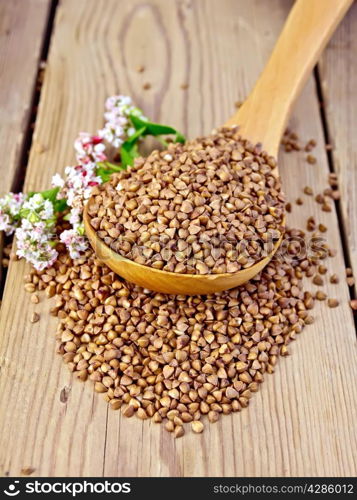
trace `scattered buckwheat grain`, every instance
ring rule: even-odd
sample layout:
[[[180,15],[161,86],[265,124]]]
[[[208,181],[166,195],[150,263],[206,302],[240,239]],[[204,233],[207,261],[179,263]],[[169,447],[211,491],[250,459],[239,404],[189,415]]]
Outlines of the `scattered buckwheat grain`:
[[[38,313],[34,312],[31,317],[30,320],[31,323],[35,323],[39,321],[40,317],[40,315]]]
[[[328,306],[331,308],[334,308],[338,306],[339,305],[339,301],[338,300],[333,298],[329,298],[327,302],[328,302]]]
[[[316,157],[310,154],[308,156],[307,154],[306,161],[310,164],[315,164],[317,160],[316,161]]]
[[[354,299],[350,301],[350,306],[353,311],[357,311],[357,300],[355,299]]]

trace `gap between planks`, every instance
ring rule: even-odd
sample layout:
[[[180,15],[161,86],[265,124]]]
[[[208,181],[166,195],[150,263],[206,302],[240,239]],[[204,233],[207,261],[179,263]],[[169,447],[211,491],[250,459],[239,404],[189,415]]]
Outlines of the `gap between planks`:
[[[33,76],[33,82],[29,82],[32,89],[28,89],[28,111],[19,126],[18,134],[21,138],[18,148],[18,152],[14,157],[14,161],[11,168],[13,169],[12,178],[3,184],[0,194],[1,197],[7,191],[11,191],[15,193],[22,191],[30,152],[32,146],[33,132],[37,117],[38,106],[40,98],[42,83],[39,79],[41,68],[40,64],[47,61],[48,52],[50,43],[58,0],[49,0],[46,14],[45,25],[38,35],[42,37],[41,46],[38,51],[38,57],[34,54],[34,63],[37,62],[37,72]],[[3,254],[4,246],[9,239],[5,237],[3,232],[0,232],[0,308],[3,293],[5,286],[7,271],[2,265]],[[21,51],[27,49],[27,40],[23,40],[20,34],[19,41],[26,46],[19,47]],[[12,25],[5,29],[11,31]],[[22,10],[23,6],[19,4],[19,8]],[[5,151],[5,156],[10,152]],[[7,120],[12,120],[9,116]],[[31,9],[30,3],[28,8]],[[16,130],[11,133],[16,133]]]
[[[339,205],[349,257],[351,267],[357,276],[357,177],[357,159],[356,155],[357,147],[356,131],[357,125],[356,105],[357,101],[357,74],[355,66],[356,61],[357,39],[355,35],[357,27],[357,4],[354,3],[336,32],[333,38],[322,55],[318,65],[321,87],[321,92],[325,105],[323,110],[326,116],[333,148],[330,153],[334,168],[339,178],[340,190],[342,195]],[[356,283],[352,291],[356,298]]]
[[[314,69],[314,73],[317,97],[320,105],[319,109],[325,144],[325,147],[331,144],[331,134],[327,115],[325,111],[325,97],[322,89],[320,73],[318,64]],[[343,213],[340,200],[335,200],[334,202],[338,223],[340,233],[341,243],[345,265],[346,268],[353,268],[351,255],[349,245],[349,241],[347,233],[346,222]],[[327,162],[331,173],[337,173],[335,166],[334,158],[331,150],[326,148]],[[356,286],[348,287],[351,300],[356,299]],[[354,322],[357,336],[357,313],[354,317]]]

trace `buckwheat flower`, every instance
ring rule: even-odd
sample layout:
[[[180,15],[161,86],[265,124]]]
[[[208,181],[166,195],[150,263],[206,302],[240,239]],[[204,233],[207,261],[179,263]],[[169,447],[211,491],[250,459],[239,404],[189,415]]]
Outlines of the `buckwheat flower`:
[[[65,244],[71,258],[76,259],[80,257],[82,253],[88,249],[88,240],[84,235],[79,233],[79,226],[77,229],[73,229],[67,230],[62,232],[60,236],[60,240]]]
[[[11,235],[15,230],[18,226],[20,221],[20,212],[24,202],[25,196],[21,193],[13,194],[15,193],[8,193],[2,198],[0,198],[0,231],[4,231],[7,235]]]
[[[36,193],[24,202],[20,211],[21,221],[21,225],[16,229],[17,247],[17,256],[24,258],[34,266],[38,270],[42,270],[52,265],[57,260],[58,253],[55,248],[56,242],[56,238],[55,229],[56,219],[52,202],[44,198],[41,193]]]
[[[41,271],[47,267],[51,267],[58,257],[58,253],[54,247],[55,245],[53,228],[53,224],[49,227],[45,221],[33,222],[26,218],[24,218],[21,223],[20,227],[16,229],[17,247],[17,254],[20,258],[24,258],[33,265],[36,270]]]
[[[127,127],[127,120],[124,120],[123,126],[118,125],[114,125],[110,121],[106,122],[103,129],[98,132],[104,140],[105,140],[115,148],[120,148],[125,140],[126,136],[125,128]]]
[[[105,106],[107,110],[111,110],[115,108],[123,108],[132,106],[132,100],[129,96],[119,95],[115,95],[107,98],[106,101]]]
[[[30,222],[35,223],[43,221],[49,226],[54,225],[54,208],[52,203],[50,200],[44,199],[41,193],[36,193],[24,202],[21,211],[20,215],[24,218],[29,220]]]
[[[74,167],[66,167],[65,172],[65,182],[57,196],[57,199],[66,198],[68,206],[77,208],[81,213],[86,201],[90,197],[93,187],[102,183],[102,179],[96,175],[96,165],[92,162],[87,164],[81,164]]]
[[[92,163],[80,164],[74,167],[70,166],[66,167],[65,172],[65,182],[57,197],[59,198],[66,198],[68,206],[76,208],[81,214],[83,210],[84,205],[89,198],[93,187],[102,183],[102,179],[96,175],[96,165]]]
[[[57,187],[61,189],[65,186],[65,181],[57,172],[52,178],[52,183],[51,181],[52,187]]]
[[[74,143],[74,149],[75,147],[77,161],[82,164],[85,164],[103,162],[107,160],[107,157],[105,153],[105,145],[103,142],[103,138],[98,136],[89,134],[85,132],[81,132],[79,136]]]
[[[80,209],[75,207],[74,209],[73,207],[70,213],[69,219],[68,219],[73,228],[75,228],[76,230],[77,227],[82,225],[82,213]]]
[[[5,235],[9,235],[13,233],[15,229],[15,226],[10,218],[11,217],[7,214],[2,212],[0,212],[0,231],[3,231],[7,234]]]
[[[92,163],[82,164],[73,167],[66,167],[65,172],[65,183],[59,194],[60,197],[66,198],[68,206],[72,208],[66,218],[71,224],[72,228],[61,233],[60,239],[66,246],[71,258],[79,258],[80,254],[88,249],[88,241],[85,235],[82,216],[85,204],[91,195],[93,187],[102,183],[102,179],[96,175],[96,166]]]
[[[107,99],[105,104],[106,110],[104,117],[106,121],[104,127],[97,134],[115,147],[115,148],[119,148],[128,137],[135,133],[135,129],[132,125],[128,115],[134,115],[142,119],[146,119],[143,115],[141,110],[133,105],[131,98],[127,96],[117,95],[119,96],[112,96]]]

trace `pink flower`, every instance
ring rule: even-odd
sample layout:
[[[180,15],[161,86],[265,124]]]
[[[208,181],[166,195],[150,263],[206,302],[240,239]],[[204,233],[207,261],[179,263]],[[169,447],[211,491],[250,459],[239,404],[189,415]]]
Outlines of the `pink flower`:
[[[78,165],[74,167],[66,167],[65,171],[66,177],[65,185],[61,191],[60,196],[67,199],[67,204],[72,207],[77,207],[82,213],[84,205],[89,198],[93,187],[103,182],[100,177],[96,175],[96,169],[91,162],[90,164]]]
[[[74,146],[76,153],[76,157],[78,162],[84,164],[103,162],[107,160],[107,157],[104,152],[105,150],[105,146],[103,142],[103,138],[97,136],[93,136],[85,132],[81,132],[78,138],[74,141]]]

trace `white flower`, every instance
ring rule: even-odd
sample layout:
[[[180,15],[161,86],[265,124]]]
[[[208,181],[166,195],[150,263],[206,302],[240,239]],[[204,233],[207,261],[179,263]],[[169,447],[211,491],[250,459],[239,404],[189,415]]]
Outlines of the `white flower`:
[[[0,213],[0,231],[4,231],[7,235],[9,235],[13,233],[15,229],[15,226],[9,215],[5,213],[1,212]]]
[[[0,231],[5,231],[6,235],[11,235],[19,225],[20,217],[20,212],[24,202],[25,196],[21,193],[15,194],[10,192],[0,199]]]
[[[79,258],[81,254],[88,249],[88,241],[86,237],[78,233],[78,228],[76,229],[72,229],[62,232],[60,236],[60,240],[65,244],[67,248],[71,258],[74,259]]]
[[[22,206],[21,213],[22,218],[20,227],[16,228],[17,248],[17,256],[24,258],[34,266],[39,271],[51,266],[57,258],[58,253],[54,247],[56,242],[54,208],[51,201],[43,198],[42,193],[37,193],[25,201]]]
[[[72,229],[61,232],[60,239],[66,246],[72,259],[79,258],[81,253],[88,249],[88,241],[85,235],[82,217],[85,204],[90,197],[93,187],[102,183],[102,179],[96,175],[96,166],[93,162],[85,164],[80,164],[74,167],[68,166],[65,170],[65,183],[59,194],[60,197],[66,198],[68,204],[71,208],[70,214],[67,218],[72,226]]]
[[[24,258],[34,266],[39,271],[51,266],[57,260],[58,253],[54,247],[54,239],[53,227],[49,228],[47,224],[43,221],[32,223],[27,218],[23,219],[20,227],[16,229],[17,247],[17,254],[20,258]]]
[[[59,198],[66,198],[68,206],[75,208],[78,212],[79,216],[83,211],[84,205],[91,195],[93,187],[102,183],[102,179],[96,175],[96,165],[92,163],[81,164],[74,167],[70,166],[66,167],[65,172],[66,178],[65,183],[59,194]]]
[[[119,95],[115,95],[108,98],[107,99],[105,104],[106,108],[106,109],[110,110],[114,108],[121,107],[130,106],[132,105],[132,101],[130,97],[129,96]]]
[[[54,208],[52,202],[49,200],[44,199],[41,193],[36,193],[24,202],[22,209],[22,213],[25,218],[33,222],[44,221],[49,225],[53,224],[54,214]]]
[[[23,194],[24,193],[19,193],[13,194],[15,193],[9,193],[9,194],[5,196],[5,200],[7,200],[10,212],[12,216],[18,215],[26,198]]]
[[[58,187],[61,189],[63,188],[65,184],[65,180],[57,173],[52,178],[52,186],[54,187]]]
[[[26,201],[25,205],[24,203],[24,208],[27,208],[31,210],[35,210],[40,209],[44,201],[44,199],[40,193],[36,193]]]
[[[106,111],[104,115],[106,122],[103,128],[97,134],[115,147],[115,148],[119,148],[127,138],[134,134],[135,130],[128,116],[132,114],[143,120],[147,120],[143,115],[141,110],[133,105],[131,98],[127,96],[118,95],[109,97],[106,102]]]
[[[82,224],[81,213],[79,209],[77,208],[72,208],[70,215],[69,221],[71,224],[73,228],[75,228],[81,224]]]
[[[120,127],[114,127],[111,123],[107,122],[104,127],[103,129],[102,129],[98,132],[101,137],[114,147],[118,149],[123,143],[125,139],[125,132],[124,128]]]

